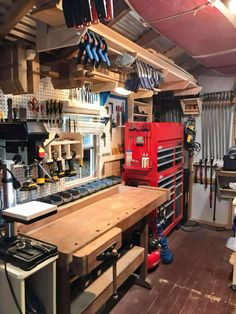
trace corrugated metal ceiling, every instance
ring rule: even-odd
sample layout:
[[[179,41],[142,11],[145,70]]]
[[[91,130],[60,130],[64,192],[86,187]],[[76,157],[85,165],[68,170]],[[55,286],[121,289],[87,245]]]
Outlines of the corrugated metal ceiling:
[[[196,68],[197,62],[184,53],[184,51],[177,47],[167,39],[158,33],[153,31],[143,23],[137,13],[131,10],[127,10],[121,17],[114,22],[111,27],[126,37],[133,41],[135,41],[148,48],[151,48],[172,58],[178,65],[182,64],[185,69],[191,72],[191,68]],[[4,34],[4,37],[9,40],[13,40],[20,39],[32,44],[35,44],[36,40],[36,21],[31,17],[29,12],[7,33],[9,34]],[[16,10],[16,6],[25,5],[33,0],[0,0],[0,26],[5,27],[6,21],[10,13]],[[120,5],[125,0],[120,0],[116,2]],[[150,31],[154,32],[144,38]],[[0,34],[1,36],[1,29]]]

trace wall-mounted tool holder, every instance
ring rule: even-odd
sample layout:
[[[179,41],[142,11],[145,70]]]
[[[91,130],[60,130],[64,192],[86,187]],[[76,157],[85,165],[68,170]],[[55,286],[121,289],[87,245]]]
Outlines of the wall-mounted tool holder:
[[[236,194],[236,173],[233,171],[227,171],[219,169],[216,169],[216,176],[218,188],[219,197],[222,198],[231,199],[235,198]]]
[[[131,122],[152,122],[152,115],[153,105],[152,98],[137,99],[133,99],[129,97],[128,98],[128,121]]]
[[[77,174],[74,168],[74,161],[77,159],[83,160],[83,144],[82,135],[78,133],[60,133],[60,138],[57,140],[52,142],[46,149],[48,157],[46,162],[48,166],[50,174],[53,178],[57,176],[59,178],[66,176],[70,177],[77,175]],[[44,144],[47,145],[47,142]]]
[[[180,101],[183,113],[185,114],[183,115],[200,115],[202,111],[202,99],[200,98],[188,98],[184,99],[180,99]]]

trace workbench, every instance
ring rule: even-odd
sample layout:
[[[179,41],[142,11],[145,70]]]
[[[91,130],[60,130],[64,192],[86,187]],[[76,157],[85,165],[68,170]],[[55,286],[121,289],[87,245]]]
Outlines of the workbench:
[[[71,302],[70,291],[70,281],[73,276],[80,276],[89,272],[102,262],[96,261],[96,257],[103,252],[106,248],[115,243],[118,249],[122,243],[122,234],[130,230],[135,226],[139,226],[141,233],[140,242],[140,246],[135,246],[117,262],[117,285],[118,287],[141,265],[139,277],[136,282],[149,288],[149,284],[145,281],[147,273],[146,260],[148,240],[148,215],[154,210],[169,199],[169,190],[149,187],[131,187],[120,185],[105,191],[96,193],[86,201],[86,198],[74,202],[65,207],[58,213],[41,221],[28,226],[21,226],[19,229],[20,233],[31,237],[51,243],[57,246],[59,251],[59,258],[57,262],[57,313],[69,314],[70,313],[95,313],[106,301],[112,294],[112,270],[109,269],[83,292],[77,299]]]

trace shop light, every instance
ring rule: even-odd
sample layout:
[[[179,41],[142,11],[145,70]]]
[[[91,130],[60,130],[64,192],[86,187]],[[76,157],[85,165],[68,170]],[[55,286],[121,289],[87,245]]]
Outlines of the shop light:
[[[120,95],[127,96],[131,94],[131,91],[128,90],[122,87],[116,87],[114,91],[118,94]]]
[[[230,0],[228,4],[229,9],[232,13],[236,15],[236,0]]]

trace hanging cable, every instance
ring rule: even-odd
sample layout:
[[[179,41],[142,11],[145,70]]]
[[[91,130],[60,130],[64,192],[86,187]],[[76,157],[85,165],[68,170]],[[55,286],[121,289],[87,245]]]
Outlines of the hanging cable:
[[[201,229],[205,229],[218,232],[222,232],[231,230],[233,229],[228,229],[224,227],[218,226],[212,226],[204,223],[200,223],[196,221],[192,220],[188,220],[184,225],[180,227],[183,231],[188,232],[193,232],[201,230]]]
[[[194,17],[197,13],[199,11],[206,8],[206,7],[214,5],[214,1],[208,1],[207,3],[200,5],[192,9],[181,12],[177,14],[161,18],[153,20],[145,21],[142,22],[145,24],[150,24],[165,21],[177,18],[181,16],[193,13],[194,15]]]
[[[11,293],[16,306],[19,313],[22,314],[23,314],[23,311],[22,311],[19,303],[16,296],[11,282],[9,276],[7,268],[7,249],[5,253],[4,264],[4,268],[5,274],[9,287]]]

